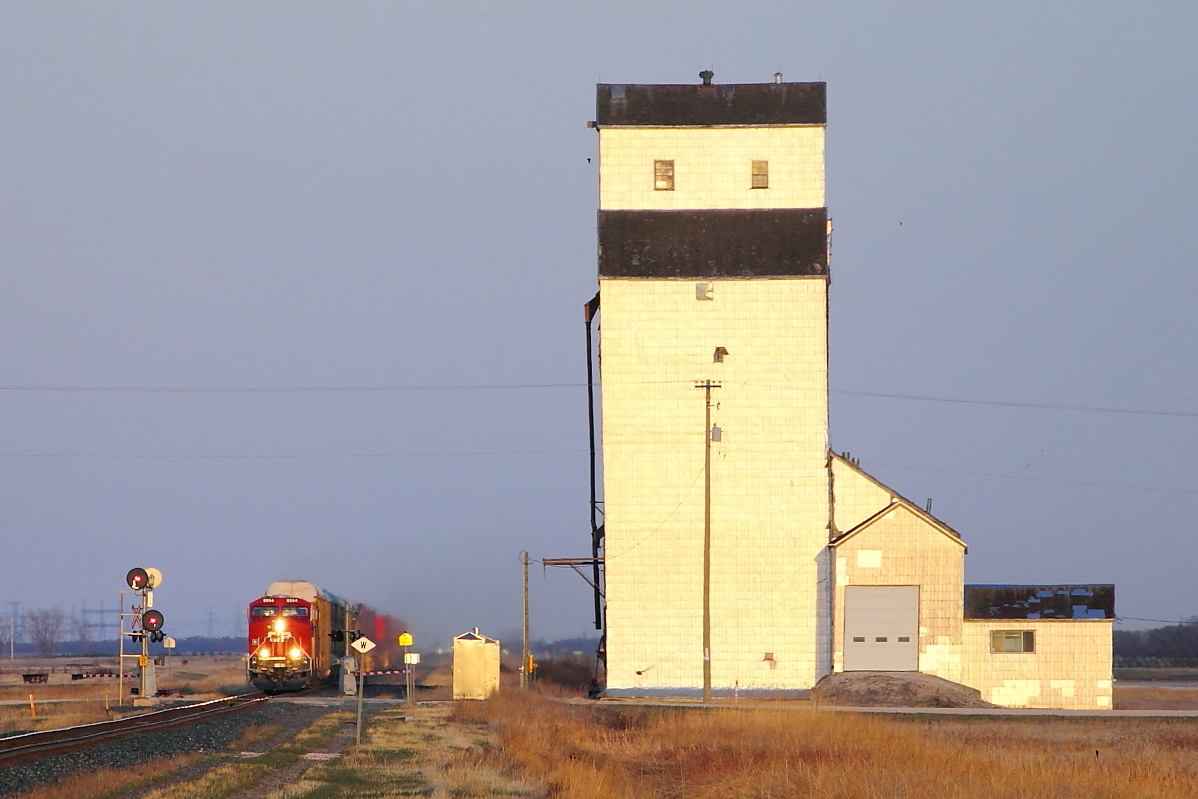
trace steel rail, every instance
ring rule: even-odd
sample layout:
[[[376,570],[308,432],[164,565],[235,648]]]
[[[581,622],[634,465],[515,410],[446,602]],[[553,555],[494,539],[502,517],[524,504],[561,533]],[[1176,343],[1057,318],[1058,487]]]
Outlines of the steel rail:
[[[100,744],[140,732],[154,731],[197,723],[215,716],[250,708],[269,699],[264,694],[230,697],[161,710],[109,721],[23,734],[0,739],[0,767]]]

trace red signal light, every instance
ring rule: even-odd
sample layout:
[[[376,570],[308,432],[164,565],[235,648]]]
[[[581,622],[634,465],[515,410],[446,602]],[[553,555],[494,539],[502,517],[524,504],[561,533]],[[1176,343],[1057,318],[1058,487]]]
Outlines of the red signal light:
[[[160,611],[152,609],[142,614],[141,621],[142,629],[151,632],[155,632],[161,629],[164,623],[164,616]]]
[[[126,580],[128,585],[135,590],[142,590],[146,588],[149,581],[149,577],[147,571],[142,568],[134,568],[127,573]]]

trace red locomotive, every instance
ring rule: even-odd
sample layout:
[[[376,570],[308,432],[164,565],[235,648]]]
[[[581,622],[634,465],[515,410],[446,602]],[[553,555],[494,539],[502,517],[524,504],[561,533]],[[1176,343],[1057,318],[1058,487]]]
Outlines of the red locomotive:
[[[280,581],[271,584],[263,597],[249,603],[248,662],[249,682],[264,692],[273,693],[298,690],[336,677],[340,669],[340,660],[348,653],[348,640],[334,641],[331,633],[359,629],[361,607],[333,595],[306,581]]]

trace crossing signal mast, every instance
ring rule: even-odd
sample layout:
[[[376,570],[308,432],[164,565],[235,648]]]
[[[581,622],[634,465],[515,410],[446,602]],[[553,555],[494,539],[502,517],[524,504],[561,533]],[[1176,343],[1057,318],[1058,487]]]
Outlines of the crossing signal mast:
[[[148,643],[153,642],[164,642],[166,638],[163,628],[165,621],[164,614],[153,608],[153,590],[162,583],[162,574],[157,568],[133,568],[126,574],[126,583],[133,592],[140,595],[141,603],[133,607],[131,613],[125,614],[134,618],[132,631],[122,631],[122,635],[129,635],[133,641],[140,643],[141,650],[140,655],[124,655],[122,636],[120,659],[122,676],[119,682],[123,687],[123,665],[125,657],[137,657],[139,665],[139,693],[136,705],[151,705],[157,691],[154,667],[149,658]]]

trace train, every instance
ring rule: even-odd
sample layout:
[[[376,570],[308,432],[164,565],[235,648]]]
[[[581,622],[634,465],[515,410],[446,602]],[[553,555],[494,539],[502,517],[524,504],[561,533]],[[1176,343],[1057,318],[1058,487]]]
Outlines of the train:
[[[248,681],[266,694],[296,691],[334,681],[340,676],[342,659],[355,654],[349,647],[357,635],[369,635],[377,646],[368,655],[359,657],[365,669],[386,668],[399,659],[396,634],[403,626],[401,622],[361,604],[345,600],[308,581],[289,580],[272,582],[261,597],[248,603]],[[352,631],[350,635],[335,635],[339,632]]]

